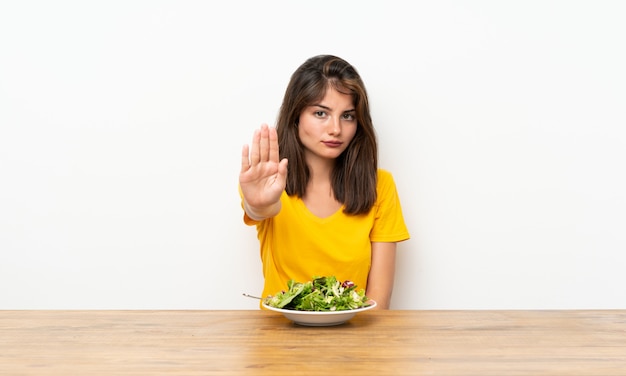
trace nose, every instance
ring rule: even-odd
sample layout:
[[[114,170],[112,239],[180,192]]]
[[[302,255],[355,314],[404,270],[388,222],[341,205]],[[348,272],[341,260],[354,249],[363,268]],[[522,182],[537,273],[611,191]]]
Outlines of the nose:
[[[335,117],[331,117],[329,121],[329,129],[328,131],[329,135],[338,136],[341,132],[341,121],[339,118]]]

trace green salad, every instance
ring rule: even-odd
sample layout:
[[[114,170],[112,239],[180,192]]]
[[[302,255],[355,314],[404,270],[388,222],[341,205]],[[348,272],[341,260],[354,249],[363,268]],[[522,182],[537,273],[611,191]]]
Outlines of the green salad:
[[[357,286],[351,281],[339,281],[333,276],[327,277],[313,277],[312,281],[304,282],[298,282],[291,279],[288,283],[288,290],[280,292],[273,296],[268,296],[262,300],[266,305],[277,308],[307,311],[335,311],[350,310],[368,306],[368,300],[363,289],[357,290]]]

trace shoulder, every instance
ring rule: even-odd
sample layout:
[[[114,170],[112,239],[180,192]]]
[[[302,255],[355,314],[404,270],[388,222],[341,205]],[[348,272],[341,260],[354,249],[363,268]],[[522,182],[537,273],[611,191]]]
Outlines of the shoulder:
[[[385,197],[389,195],[393,195],[396,194],[396,185],[392,173],[388,171],[383,169],[379,169],[377,173],[377,194],[379,198]]]
[[[380,168],[377,171],[377,175],[379,180],[384,179],[384,180],[389,179],[393,179],[392,173],[387,170]]]
[[[378,169],[377,174],[377,183],[378,187],[389,185],[389,184],[394,185],[394,179],[392,173],[384,169]]]

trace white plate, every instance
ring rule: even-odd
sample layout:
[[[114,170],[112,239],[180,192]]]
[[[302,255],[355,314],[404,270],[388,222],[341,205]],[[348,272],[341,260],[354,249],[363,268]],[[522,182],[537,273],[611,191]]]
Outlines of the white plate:
[[[330,326],[343,324],[352,318],[358,313],[374,308],[377,302],[373,301],[369,306],[351,310],[335,311],[303,311],[277,308],[269,306],[264,303],[262,305],[266,309],[282,313],[287,318],[297,324],[307,326]]]

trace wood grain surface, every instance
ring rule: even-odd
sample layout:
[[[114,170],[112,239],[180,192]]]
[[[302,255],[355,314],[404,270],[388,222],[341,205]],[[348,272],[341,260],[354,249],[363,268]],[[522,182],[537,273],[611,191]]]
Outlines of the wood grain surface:
[[[207,311],[0,311],[0,375],[317,375],[324,374],[347,375],[592,375],[626,375],[626,310],[578,311],[369,311],[361,313],[344,325],[332,327],[306,327],[295,325],[278,313],[263,310]]]

